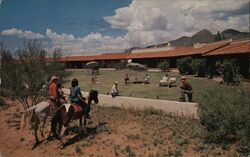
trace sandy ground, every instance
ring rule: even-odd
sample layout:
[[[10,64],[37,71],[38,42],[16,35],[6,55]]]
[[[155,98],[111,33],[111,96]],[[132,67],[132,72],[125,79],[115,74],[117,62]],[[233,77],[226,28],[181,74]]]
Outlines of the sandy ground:
[[[64,142],[66,147],[63,149],[58,148],[61,146],[58,140],[44,141],[34,149],[32,149],[34,138],[32,131],[28,127],[22,131],[19,128],[21,105],[16,102],[8,100],[9,107],[0,110],[0,157],[54,157],[58,156],[67,157],[89,156],[92,157],[113,157],[117,156],[121,157],[126,156],[152,157],[157,156],[178,156],[178,154],[187,157],[198,157],[204,155],[204,152],[195,151],[200,145],[200,140],[193,140],[188,136],[193,132],[192,130],[184,134],[181,133],[186,131],[186,127],[181,127],[180,120],[175,124],[176,119],[170,118],[161,119],[161,117],[153,114],[145,115],[141,113],[135,113],[131,111],[113,108],[94,106],[93,105],[91,113],[92,119],[88,121],[87,130],[87,134],[82,134],[78,132],[78,122],[71,122],[68,134],[64,136]],[[191,123],[183,121],[189,128]],[[184,138],[190,138],[188,141]],[[224,156],[224,152],[220,155]],[[175,131],[175,128],[180,129]]]

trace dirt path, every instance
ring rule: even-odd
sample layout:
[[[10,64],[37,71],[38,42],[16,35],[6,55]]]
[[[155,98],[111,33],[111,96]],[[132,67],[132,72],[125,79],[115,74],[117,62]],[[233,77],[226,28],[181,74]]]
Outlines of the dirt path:
[[[128,109],[131,108],[140,110],[144,110],[146,108],[151,108],[164,111],[164,112],[176,115],[189,117],[197,119],[198,117],[198,113],[197,115],[198,109],[198,103],[180,102],[176,101],[160,100],[151,99],[139,98],[130,97],[120,96],[113,98],[112,99],[111,95],[106,95],[100,94],[98,95],[99,99],[99,104],[105,106],[112,107],[112,106],[124,108]],[[69,95],[70,90],[65,88],[62,90],[66,93],[65,94]],[[87,95],[87,93],[82,91],[83,95]]]

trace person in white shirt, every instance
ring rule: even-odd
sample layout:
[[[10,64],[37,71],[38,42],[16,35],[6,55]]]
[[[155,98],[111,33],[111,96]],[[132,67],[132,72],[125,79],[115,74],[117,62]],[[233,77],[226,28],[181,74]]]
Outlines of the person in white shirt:
[[[168,75],[169,74],[165,74],[162,79],[161,81],[160,79],[159,86],[157,87],[163,86],[167,86],[168,82],[168,78],[169,80]]]
[[[119,95],[118,85],[118,81],[117,80],[113,86],[112,86],[111,90],[111,94],[113,98],[114,98],[114,97]]]
[[[150,82],[149,75],[147,73],[144,78],[144,82],[142,83],[146,84],[149,84]]]

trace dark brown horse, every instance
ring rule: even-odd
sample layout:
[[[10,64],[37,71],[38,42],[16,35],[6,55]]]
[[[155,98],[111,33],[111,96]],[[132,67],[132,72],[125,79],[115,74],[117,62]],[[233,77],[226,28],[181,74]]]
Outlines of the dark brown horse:
[[[56,114],[57,114],[57,121],[59,124],[59,136],[62,142],[62,139],[63,135],[69,124],[72,120],[78,120],[79,118],[79,122],[80,130],[85,132],[86,133],[87,115],[87,114],[82,107],[76,104],[67,104],[69,103],[62,105]],[[88,98],[86,99],[87,101],[84,106],[90,105],[92,102],[93,100],[96,104],[97,103],[99,102],[98,97],[98,92],[93,90],[94,91],[90,91],[89,94]],[[82,125],[82,120],[84,121],[84,125]]]

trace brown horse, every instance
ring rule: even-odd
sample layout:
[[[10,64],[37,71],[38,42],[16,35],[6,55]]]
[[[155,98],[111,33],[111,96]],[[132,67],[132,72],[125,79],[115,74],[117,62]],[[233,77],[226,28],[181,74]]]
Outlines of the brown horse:
[[[87,115],[87,114],[82,107],[76,104],[67,104],[69,103],[62,105],[56,114],[57,114],[57,121],[59,124],[59,136],[62,143],[62,137],[69,124],[72,120],[78,120],[79,118],[79,122],[80,130],[85,132],[86,133]],[[89,94],[87,101],[88,101],[84,106],[90,105],[92,102],[93,100],[96,104],[97,103],[99,102],[98,97],[98,92],[96,91],[90,91]],[[84,120],[84,125],[82,125],[82,120]]]

